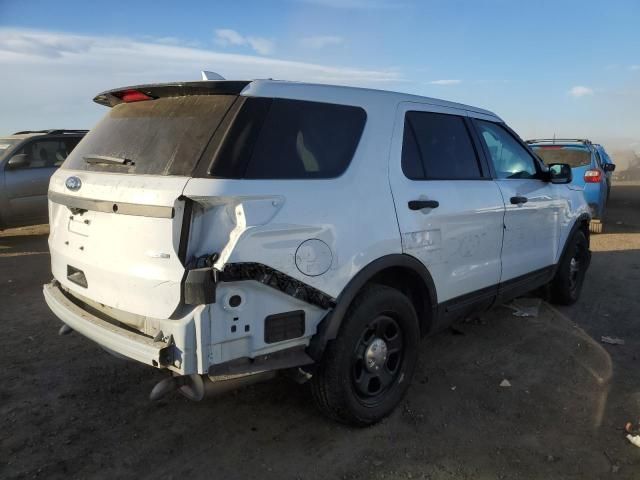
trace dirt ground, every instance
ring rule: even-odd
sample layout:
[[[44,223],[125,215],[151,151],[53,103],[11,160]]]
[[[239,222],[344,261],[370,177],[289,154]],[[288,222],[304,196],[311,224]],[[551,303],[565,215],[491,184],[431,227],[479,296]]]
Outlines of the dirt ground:
[[[417,374],[404,402],[390,418],[368,429],[352,429],[327,421],[313,407],[308,389],[281,378],[215,399],[194,404],[176,394],[155,405],[147,401],[148,392],[164,375],[145,366],[117,360],[80,335],[56,336],[60,323],[48,310],[41,295],[41,285],[50,279],[46,232],[42,227],[0,232],[0,322],[4,328],[0,358],[5,366],[0,373],[0,478],[181,478],[352,479],[405,478],[455,479],[580,478],[640,478],[640,449],[627,442],[622,431],[626,421],[640,421],[640,184],[614,186],[604,234],[592,236],[593,260],[579,304],[560,310],[543,303],[538,318],[515,317],[505,306],[425,340]],[[604,335],[623,338],[626,345],[603,345],[599,339]],[[512,387],[498,386],[506,378]]]

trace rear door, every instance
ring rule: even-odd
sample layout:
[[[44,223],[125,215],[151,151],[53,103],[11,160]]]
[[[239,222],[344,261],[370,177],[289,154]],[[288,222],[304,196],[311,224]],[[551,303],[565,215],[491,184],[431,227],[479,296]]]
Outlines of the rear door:
[[[27,141],[23,146],[13,153],[13,155],[23,154],[27,155],[29,163],[23,167],[15,168],[5,165],[5,186],[8,205],[8,210],[6,216],[8,225],[16,226],[47,222],[47,191],[50,177],[63,162],[69,153],[78,142],[78,138],[54,138],[48,137]]]
[[[447,303],[455,308],[463,307],[465,303],[496,294],[501,271],[500,256],[502,241],[504,206],[500,191],[474,147],[465,111],[403,102],[398,111],[392,144],[390,168],[390,179],[402,241],[403,252],[419,259],[429,269],[434,281],[439,303]]]
[[[487,120],[474,119],[474,123],[491,164],[506,207],[504,219],[504,240],[502,250],[502,270],[501,283],[514,281],[513,285],[519,281],[535,280],[535,276],[544,277],[557,260],[559,246],[561,214],[563,202],[559,197],[557,188],[567,188],[562,185],[554,185],[542,179],[543,174],[541,165],[513,132],[503,124]]]

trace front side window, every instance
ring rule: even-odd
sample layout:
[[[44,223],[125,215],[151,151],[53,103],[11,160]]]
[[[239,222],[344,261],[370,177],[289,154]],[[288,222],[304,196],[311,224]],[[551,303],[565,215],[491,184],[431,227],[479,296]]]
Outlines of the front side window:
[[[28,163],[20,168],[57,168],[62,164],[76,144],[78,139],[48,139],[46,140],[38,140],[27,143],[25,146],[16,151],[14,155],[21,155],[23,154],[27,156]]]
[[[405,114],[402,154],[402,169],[407,178],[415,180],[451,180],[478,179],[482,177],[480,166],[468,131],[463,118],[455,115],[426,112],[410,111]]]
[[[18,139],[4,138],[0,138],[0,162],[8,155],[17,144],[24,140]]]
[[[605,162],[603,162],[599,152],[596,149],[595,151],[596,162],[598,166],[598,167],[602,168],[602,164]]]
[[[480,134],[486,145],[493,163],[497,178],[502,179],[523,179],[536,178],[537,172],[534,158],[505,128],[498,124],[491,122],[480,120],[476,120]]]

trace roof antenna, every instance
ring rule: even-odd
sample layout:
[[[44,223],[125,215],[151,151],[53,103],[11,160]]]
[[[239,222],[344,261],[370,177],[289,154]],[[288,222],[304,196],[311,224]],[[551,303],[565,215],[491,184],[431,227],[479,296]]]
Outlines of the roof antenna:
[[[220,80],[225,80],[225,78],[219,74],[215,72],[209,71],[203,71],[205,70],[201,71],[202,79],[203,81]]]

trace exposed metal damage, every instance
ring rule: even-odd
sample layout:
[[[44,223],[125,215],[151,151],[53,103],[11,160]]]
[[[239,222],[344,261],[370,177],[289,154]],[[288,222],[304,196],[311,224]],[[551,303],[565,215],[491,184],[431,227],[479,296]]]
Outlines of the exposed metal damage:
[[[306,284],[272,268],[262,264],[256,263],[236,263],[226,265],[223,271],[219,273],[218,278],[220,281],[229,282],[247,280],[254,280],[271,287],[302,301],[318,306],[323,309],[333,308],[335,305],[335,299],[316,289]]]

